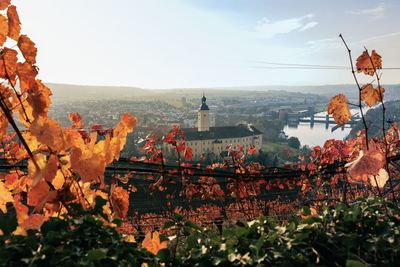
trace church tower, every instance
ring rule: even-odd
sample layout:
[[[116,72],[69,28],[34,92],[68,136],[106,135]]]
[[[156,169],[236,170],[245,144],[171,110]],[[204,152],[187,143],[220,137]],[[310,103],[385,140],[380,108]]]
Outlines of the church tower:
[[[209,115],[209,108],[207,104],[206,103],[206,98],[203,92],[202,103],[198,112],[198,130],[199,132],[204,131],[209,131],[210,126]]]

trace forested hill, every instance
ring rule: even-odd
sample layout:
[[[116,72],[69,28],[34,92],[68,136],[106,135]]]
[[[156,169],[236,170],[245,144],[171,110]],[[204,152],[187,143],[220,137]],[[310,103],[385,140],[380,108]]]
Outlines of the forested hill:
[[[368,132],[370,138],[371,137],[382,134],[382,107],[380,104],[378,107],[368,110],[365,116],[368,126],[369,124],[369,128]],[[385,102],[386,112],[386,129],[390,128],[390,122],[395,122],[400,123],[400,100],[395,101]],[[351,131],[349,135],[350,138],[354,138],[359,130],[364,129],[362,122],[360,121]]]
[[[344,93],[350,99],[358,99],[358,90],[354,84],[323,85],[317,86],[251,86],[229,87],[203,88],[156,89],[145,89],[136,87],[122,86],[98,86],[78,85],[51,83],[46,84],[52,89],[53,95],[52,100],[55,102],[64,101],[88,100],[133,99],[156,99],[174,96],[176,98],[184,97],[189,98],[196,98],[204,92],[211,97],[217,97],[248,96],[250,92],[253,96],[270,94],[272,96],[280,95],[279,96],[291,95],[298,93],[320,95],[329,98],[339,93]],[[400,84],[384,85],[385,89],[385,99],[389,101],[400,100]]]

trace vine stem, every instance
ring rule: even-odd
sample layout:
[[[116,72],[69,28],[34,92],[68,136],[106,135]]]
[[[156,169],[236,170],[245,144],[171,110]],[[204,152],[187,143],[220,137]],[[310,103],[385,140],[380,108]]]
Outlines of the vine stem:
[[[367,53],[375,75],[378,87],[379,100],[380,100],[382,107],[382,132],[385,145],[385,168],[388,174],[388,179],[390,188],[391,188],[393,200],[395,202],[397,202],[393,188],[393,185],[389,168],[388,157],[388,153],[389,149],[388,148],[388,144],[386,134],[386,124],[385,126],[386,120],[386,108],[384,103],[382,90],[383,88],[381,87],[380,78],[377,72],[377,69],[370,54],[368,50],[365,46],[364,48],[366,53]]]
[[[25,117],[25,119],[29,124],[31,123],[27,114],[24,106],[21,99],[21,96],[17,91],[14,84],[12,82],[7,70],[7,66],[6,65],[4,55],[5,57],[4,50],[2,50],[1,53],[3,54],[2,59],[4,69],[5,73],[6,79],[11,86],[14,92],[18,99]]]
[[[347,50],[349,57],[349,58],[351,69],[352,74],[359,91],[358,98],[358,105],[362,119],[365,131],[366,145],[367,150],[369,149],[368,138],[368,126],[365,119],[364,112],[362,108],[362,102],[361,95],[362,89],[360,85],[356,76],[352,58],[351,50],[350,49],[342,35],[343,34],[339,34],[339,36],[341,39]]]
[[[34,157],[34,156],[22,134],[15,122],[8,108],[5,103],[2,95],[0,95],[0,107],[4,114],[16,133],[22,144],[27,152],[33,163],[37,171],[40,172],[41,170],[39,166]]]

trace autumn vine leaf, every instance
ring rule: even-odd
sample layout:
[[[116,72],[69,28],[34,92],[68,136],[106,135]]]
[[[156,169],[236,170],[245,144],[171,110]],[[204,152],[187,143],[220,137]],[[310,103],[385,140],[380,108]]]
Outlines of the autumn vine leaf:
[[[0,10],[4,10],[10,5],[11,1],[12,0],[0,0]]]
[[[27,62],[31,64],[35,64],[36,62],[37,48],[35,47],[35,43],[31,41],[31,39],[26,35],[21,35],[19,38],[19,39],[17,44],[22,53],[23,56]]]
[[[0,46],[1,46],[6,42],[8,33],[8,23],[7,18],[2,15],[0,15]]]
[[[18,54],[16,50],[7,48],[3,48],[0,52],[0,78],[4,79],[8,79],[9,78],[13,81],[14,79],[17,66],[17,54]]]
[[[126,190],[119,186],[115,185],[113,185],[111,189],[111,202],[115,215],[120,218],[126,218],[128,212],[129,206],[129,194]]]
[[[370,83],[369,83],[361,87],[361,99],[370,107],[374,106],[376,103],[381,102],[382,102],[385,90],[383,87],[375,88],[372,87],[374,86]]]
[[[186,147],[184,155],[185,160],[187,161],[191,160],[193,156],[192,149],[191,147]]]
[[[21,28],[20,24],[21,24],[17,11],[16,7],[14,5],[10,5],[7,10],[8,23],[9,29],[8,36],[12,39],[16,41],[18,41],[20,33]]]
[[[365,51],[357,58],[356,63],[357,72],[359,73],[363,73],[367,75],[373,76],[375,74],[375,70],[378,69],[382,69],[382,60],[380,55],[374,50],[373,49],[370,56],[367,51]]]
[[[339,94],[331,98],[331,99],[329,103],[328,108],[327,110],[328,114],[332,115],[336,123],[340,125],[345,124],[350,121],[352,116],[349,109],[348,103],[346,98],[343,94]]]
[[[162,249],[166,249],[168,244],[168,242],[166,241],[160,242],[160,236],[158,231],[152,232],[154,233],[148,232],[145,237],[145,238],[142,242],[142,248],[144,248],[155,255]]]
[[[348,167],[348,172],[352,181],[359,181],[368,182],[371,176],[375,176],[380,174],[381,169],[385,167],[386,161],[385,155],[383,152],[374,141],[370,141],[369,149],[365,151],[361,149],[358,156],[354,161],[350,162],[345,166]]]
[[[24,92],[37,86],[35,80],[38,73],[38,72],[35,66],[34,66],[28,62],[23,62],[25,63],[17,63],[17,67],[16,72],[19,78],[21,92]]]

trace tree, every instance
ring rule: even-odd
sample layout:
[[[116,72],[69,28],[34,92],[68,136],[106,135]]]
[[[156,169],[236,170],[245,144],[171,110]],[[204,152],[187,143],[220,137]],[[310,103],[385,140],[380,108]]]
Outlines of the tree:
[[[301,144],[300,143],[299,139],[296,137],[290,137],[288,140],[288,146],[295,149],[299,149]]]

